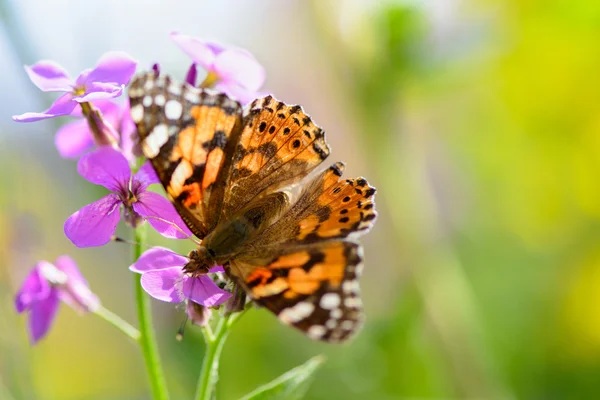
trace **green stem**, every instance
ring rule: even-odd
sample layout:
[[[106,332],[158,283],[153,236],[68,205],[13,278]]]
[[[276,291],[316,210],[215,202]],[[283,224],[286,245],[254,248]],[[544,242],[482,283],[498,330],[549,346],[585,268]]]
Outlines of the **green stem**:
[[[149,378],[151,384],[152,398],[156,400],[165,400],[169,398],[167,390],[165,377],[163,372],[152,322],[152,318],[150,300],[144,291],[140,283],[141,275],[136,274],[135,283],[135,292],[137,307],[139,326],[141,335],[139,340]],[[134,262],[138,259],[143,251],[143,244],[145,241],[145,223],[135,229]]]
[[[220,318],[213,333],[208,325],[202,329],[206,345],[206,349],[198,382],[196,391],[195,400],[211,400],[218,378],[219,359],[227,337],[233,324],[245,313],[246,310]]]
[[[114,326],[130,337],[135,341],[139,341],[141,335],[139,331],[134,327],[117,315],[102,306],[93,312],[98,316]]]

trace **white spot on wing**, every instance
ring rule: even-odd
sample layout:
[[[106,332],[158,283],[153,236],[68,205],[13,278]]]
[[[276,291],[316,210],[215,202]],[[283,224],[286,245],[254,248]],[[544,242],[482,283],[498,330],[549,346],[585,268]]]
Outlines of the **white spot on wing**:
[[[171,82],[168,88],[169,93],[175,96],[179,96],[181,93],[181,86],[173,82]]]
[[[291,324],[299,321],[309,316],[313,312],[315,307],[312,303],[306,302],[300,302],[295,305],[284,309],[278,314],[278,318],[285,324]]]
[[[171,120],[177,120],[181,117],[182,113],[182,106],[180,102],[175,100],[169,100],[166,104],[164,109],[166,117]]]
[[[130,113],[132,118],[134,122],[139,123],[143,120],[144,114],[144,109],[142,105],[143,104],[137,104],[131,108]]]
[[[342,286],[342,290],[347,294],[354,293],[358,293],[360,290],[360,288],[358,280],[354,279],[355,280],[348,280],[343,282]]]
[[[320,325],[313,325],[307,330],[307,334],[310,338],[315,339],[319,339],[323,337],[327,331],[327,330],[324,326]]]
[[[153,101],[151,96],[149,95],[145,95],[142,101],[143,106],[146,107],[150,107],[152,105]]]
[[[198,103],[199,97],[198,99],[198,94],[196,91],[188,90],[184,92],[184,99],[187,101],[194,103]]]
[[[337,325],[337,321],[334,319],[330,319],[326,321],[325,325],[328,329],[333,330]]]
[[[321,307],[327,310],[329,310],[339,307],[337,306],[341,303],[341,299],[340,297],[337,293],[331,292],[332,293],[327,293],[322,296],[319,303]]]
[[[362,275],[363,269],[363,264],[361,263],[356,266],[356,270],[355,272],[358,278],[359,277]]]
[[[358,297],[347,297],[344,301],[344,305],[349,308],[358,308],[362,306],[362,302],[360,298]]]
[[[142,148],[145,156],[149,158],[153,158],[157,156],[159,152],[161,147],[169,140],[168,128],[166,124],[160,124],[156,126],[144,140],[142,144]]]
[[[157,106],[162,106],[164,105],[166,100],[165,99],[164,95],[160,94],[159,94],[155,96],[154,101]]]
[[[142,88],[138,87],[133,87],[129,89],[129,96],[135,98],[140,97],[142,96],[144,92]]]
[[[330,336],[330,340],[334,342],[338,340],[343,334],[344,333],[340,330],[336,330],[332,332]]]
[[[346,330],[353,330],[353,329],[355,326],[355,322],[351,320],[343,320],[340,325],[341,329]]]
[[[216,90],[208,88],[204,88],[203,91],[209,95],[214,96],[215,96],[221,93],[220,92]]]

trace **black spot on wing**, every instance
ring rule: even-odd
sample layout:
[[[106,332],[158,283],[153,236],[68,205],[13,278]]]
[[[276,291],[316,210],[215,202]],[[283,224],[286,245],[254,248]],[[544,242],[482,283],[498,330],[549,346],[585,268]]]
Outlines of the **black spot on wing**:
[[[232,179],[238,179],[247,177],[251,175],[252,175],[252,171],[246,168],[237,169],[237,168],[232,171]]]
[[[326,206],[319,208],[315,213],[319,219],[319,222],[323,222],[329,219],[331,214],[331,209],[329,206]]]
[[[205,170],[205,164],[201,164],[203,165],[194,165],[192,175],[185,180],[184,185],[188,185],[196,182],[202,182]]]
[[[319,143],[315,141],[314,143],[313,141],[313,147],[314,151],[318,154],[321,159],[325,159],[328,155],[328,152],[324,149],[321,147]]]
[[[320,252],[320,251],[315,253],[310,254],[310,259],[301,267],[307,272],[309,272],[316,264],[321,263],[326,259],[324,253]]]
[[[264,155],[265,157],[270,158],[276,154],[278,149],[276,145],[270,142],[269,143],[265,143],[259,146],[258,148],[258,152]]]
[[[224,131],[220,130],[216,131],[213,137],[210,141],[203,143],[203,148],[209,152],[215,149],[215,148],[219,148],[224,149],[226,145],[227,141],[227,137]]]
[[[341,177],[343,172],[343,164],[339,163],[335,163],[330,167],[332,171],[336,176]]]

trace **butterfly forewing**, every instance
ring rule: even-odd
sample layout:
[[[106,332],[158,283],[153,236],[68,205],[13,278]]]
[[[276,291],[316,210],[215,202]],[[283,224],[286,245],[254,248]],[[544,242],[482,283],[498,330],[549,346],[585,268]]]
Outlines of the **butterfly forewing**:
[[[268,191],[274,191],[287,185],[296,183],[316,167],[329,155],[330,151],[324,136],[324,131],[313,123],[311,118],[298,106],[291,106],[275,99],[271,95],[251,102],[244,112],[244,127],[235,153],[232,171],[225,197],[225,215],[231,215],[261,193]]]
[[[241,132],[241,105],[221,93],[195,88],[189,85],[172,82],[169,77],[156,77],[153,72],[134,78],[129,91],[132,117],[137,126],[142,151],[151,161],[168,195],[194,234],[202,238],[217,224],[222,208],[225,185],[234,151]]]

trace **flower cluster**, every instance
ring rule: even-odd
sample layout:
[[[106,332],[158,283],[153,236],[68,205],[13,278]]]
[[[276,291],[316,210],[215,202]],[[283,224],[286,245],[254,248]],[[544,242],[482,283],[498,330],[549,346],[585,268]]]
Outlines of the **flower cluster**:
[[[15,299],[15,305],[17,312],[21,313],[27,311],[29,315],[29,331],[31,340],[33,344],[46,335],[56,315],[61,301],[79,311],[94,311],[99,307],[100,303],[98,299],[90,290],[87,283],[79,271],[75,263],[70,257],[64,255],[57,258],[54,264],[44,261],[37,263],[25,280]]]
[[[112,241],[118,224],[121,220],[132,229],[146,222],[164,237],[174,239],[190,238],[192,234],[169,200],[148,188],[159,181],[151,165],[140,158],[135,143],[135,126],[129,114],[129,104],[115,99],[121,96],[137,68],[137,61],[123,52],[109,52],[102,56],[94,68],[86,69],[73,80],[62,66],[52,61],[45,60],[24,68],[32,82],[43,92],[56,92],[61,94],[46,111],[30,112],[12,117],[15,122],[32,122],[62,116],[70,116],[75,119],[61,127],[56,134],[55,143],[59,153],[63,158],[78,159],[77,171],[86,181],[105,187],[109,193],[72,214],[64,223],[64,233],[76,247],[103,246]],[[73,260],[67,256],[61,256],[53,264],[41,260],[30,272],[16,296],[15,305],[19,313],[29,313],[29,332],[33,344],[48,332],[61,301],[82,312],[97,312],[101,307],[98,298],[92,293]],[[155,247],[147,251],[130,266],[130,270],[141,275],[141,285],[148,294],[157,299],[169,302],[185,302],[188,314],[193,323],[204,324],[209,308],[218,306],[230,298],[232,294],[218,287],[208,275],[190,276],[183,271],[189,259],[165,248]],[[195,86],[198,66],[203,68],[207,75],[199,86],[214,88],[245,104],[257,96],[265,78],[264,69],[251,54],[244,50],[225,46],[175,32],[170,37],[193,61],[185,80]],[[214,267],[209,273],[223,272],[222,267]],[[155,63],[154,70],[158,75],[159,67]]]

